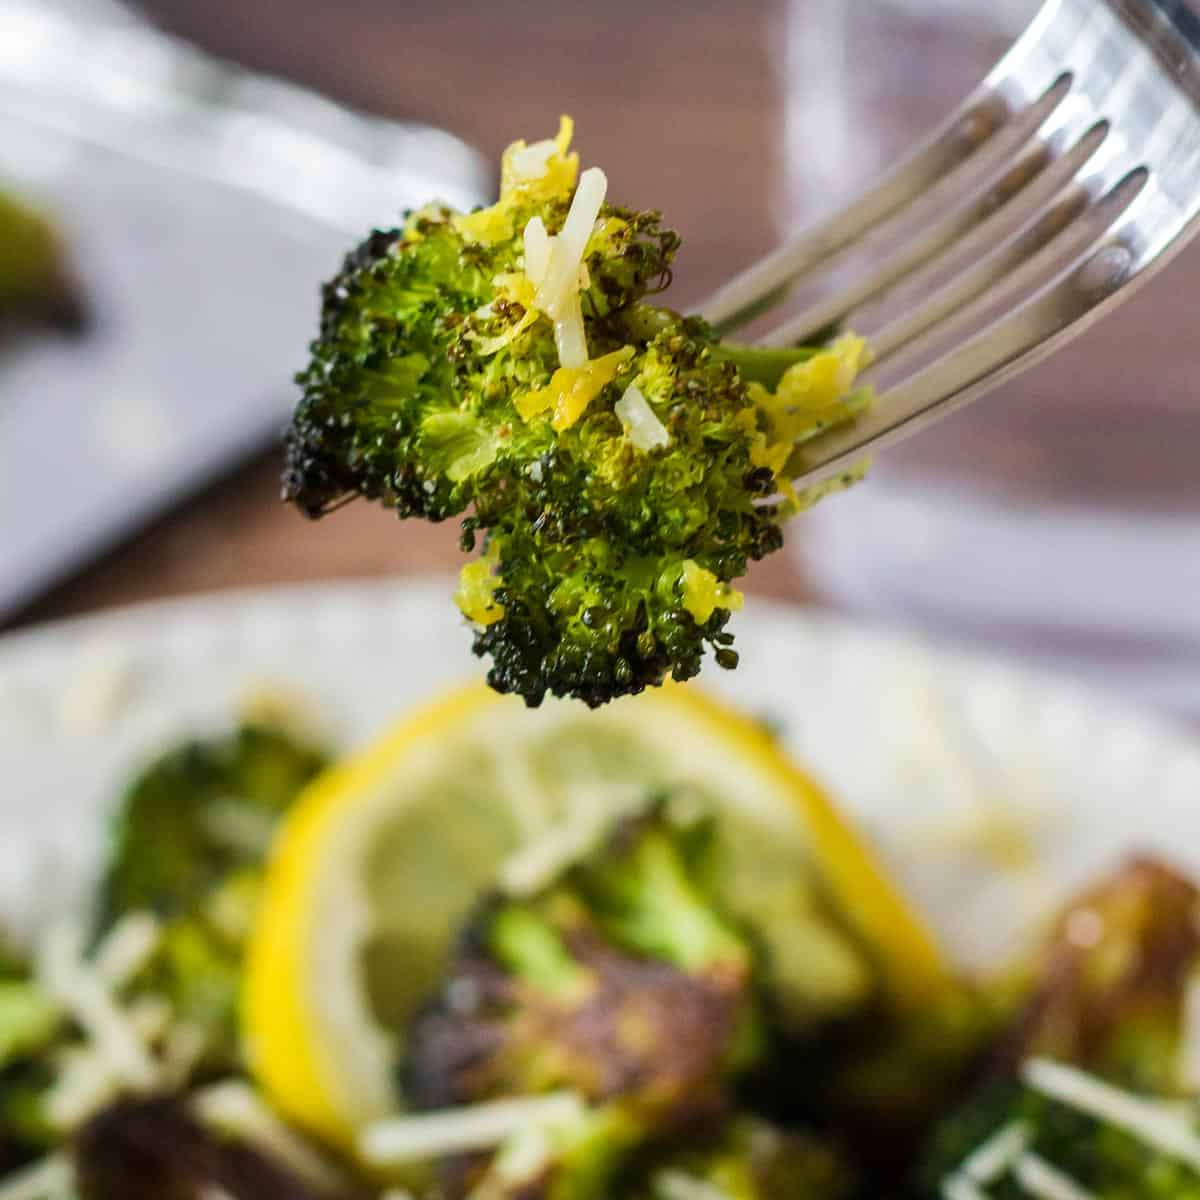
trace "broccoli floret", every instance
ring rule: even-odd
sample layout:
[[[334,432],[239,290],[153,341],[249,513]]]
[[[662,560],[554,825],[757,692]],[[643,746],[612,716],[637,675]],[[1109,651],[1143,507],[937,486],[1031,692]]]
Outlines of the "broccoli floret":
[[[247,724],[228,736],[188,742],[165,753],[132,783],[116,813],[109,861],[100,892],[98,934],[106,931],[125,913],[149,910],[163,922],[162,942],[142,982],[171,1000],[177,1018],[205,1035],[204,1070],[232,1067],[237,1062],[236,1008],[243,948],[255,906],[260,874],[273,828],[300,791],[328,762],[325,753],[274,727]]]
[[[273,826],[302,787],[327,764],[326,754],[273,727],[245,725],[227,737],[186,742],[157,758],[131,785],[116,812],[107,871],[101,886],[100,927],[105,930],[124,913],[146,909],[163,918],[191,912],[236,871],[262,863]]]
[[[567,122],[556,142],[509,148],[500,202],[466,216],[436,205],[410,214],[402,228],[372,233],[325,288],[321,329],[308,367],[297,377],[304,391],[289,432],[284,495],[313,518],[358,495],[381,502],[403,517],[463,518],[462,548],[483,552],[464,568],[457,603],[475,628],[475,652],[491,659],[490,684],[536,705],[549,693],[580,698],[592,706],[664,681],[695,677],[708,649],[725,668],[738,662],[726,624],[742,598],[731,586],[750,564],[782,546],[784,519],[817,497],[794,492],[786,470],[795,444],[857,414],[870,400],[853,382],[868,355],[862,341],[848,334],[826,352],[765,350],[723,345],[704,321],[647,304],[649,294],[665,286],[680,241],[657,214],[603,204],[603,176],[589,171],[580,180]]]
[[[783,1131],[756,1117],[739,1116],[716,1130],[699,1130],[684,1144],[655,1148],[641,1158],[621,1194],[632,1200],[679,1200],[720,1196],[724,1200],[845,1200],[856,1193],[857,1179],[844,1153],[827,1140],[803,1131]]]
[[[987,1182],[987,1195],[995,1200],[1022,1196],[1021,1172],[1049,1167],[1100,1200],[1200,1197],[1200,1171],[1124,1128],[1040,1085],[1030,1063],[1051,1060],[1088,1073],[1082,1079],[1111,1084],[1144,1097],[1155,1109],[1197,1133],[1195,1145],[1200,1147],[1200,1126],[1190,1105],[1183,1101],[1182,1057],[1186,995],[1200,965],[1200,889],[1161,863],[1138,858],[1068,906],[1034,959],[1022,971],[1022,999],[979,1087],[935,1132],[918,1177],[918,1196],[939,1197],[947,1179],[960,1175],[974,1150],[1018,1130],[1016,1148]]]
[[[68,331],[78,330],[84,323],[84,308],[65,264],[62,244],[56,232],[42,215],[10,195],[0,192],[0,318],[43,322]]]
[[[412,1023],[401,1084],[409,1102],[420,1108],[441,1108],[497,1098],[566,1089],[578,1093],[589,1106],[576,1122],[553,1131],[553,1146],[539,1157],[521,1144],[472,1169],[510,1179],[512,1161],[536,1164],[530,1171],[550,1189],[543,1192],[499,1191],[495,1195],[599,1196],[632,1148],[726,1109],[734,1080],[758,1061],[764,1050],[759,1021],[752,950],[738,929],[716,910],[697,880],[694,830],[680,830],[659,806],[622,824],[607,842],[533,897],[491,899],[468,926],[439,996]]]
[[[199,1200],[203,1197],[221,1196],[239,1200],[367,1200],[368,1191],[316,1186],[298,1176],[284,1164],[247,1144],[210,1132],[193,1117],[184,1103],[174,1098],[124,1099],[99,1112],[80,1130],[71,1149],[77,1193],[81,1200],[114,1200],[118,1197],[145,1197],[151,1200]]]

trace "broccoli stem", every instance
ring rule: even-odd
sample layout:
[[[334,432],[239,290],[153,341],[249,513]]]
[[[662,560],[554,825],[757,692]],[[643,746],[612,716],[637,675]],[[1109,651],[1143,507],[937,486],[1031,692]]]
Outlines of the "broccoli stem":
[[[723,342],[712,348],[715,358],[733,363],[745,381],[758,383],[772,391],[776,389],[785,372],[793,365],[809,360],[819,351],[819,347],[762,347]]]
[[[640,839],[621,859],[605,862],[600,869],[580,868],[576,874],[579,888],[593,907],[602,926],[619,942],[690,972],[725,963],[741,964],[745,958],[745,946],[739,937],[721,920],[692,881],[676,846],[660,837],[650,836]]]
[[[489,950],[506,969],[550,995],[561,998],[576,995],[588,985],[588,972],[573,959],[556,931],[543,918],[527,908],[510,904],[499,911],[491,923],[488,934]]]

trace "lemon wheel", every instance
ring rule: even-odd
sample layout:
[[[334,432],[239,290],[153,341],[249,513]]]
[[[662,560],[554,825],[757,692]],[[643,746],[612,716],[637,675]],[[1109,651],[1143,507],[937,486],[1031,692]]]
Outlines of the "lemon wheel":
[[[439,977],[455,931],[480,895],[505,871],[532,870],[556,833],[593,824],[660,787],[687,787],[701,794],[726,823],[754,832],[751,871],[755,878],[815,879],[876,962],[886,990],[902,1006],[927,1001],[945,982],[942,963],[930,937],[824,794],[761,727],[692,687],[669,686],[589,712],[568,702],[532,710],[479,684],[462,689],[406,717],[377,743],[313,782],[289,816],[274,846],[247,963],[242,1019],[251,1069],[279,1109],[312,1132],[348,1147],[361,1126],[395,1109],[398,1100],[393,1075],[400,1030]]]

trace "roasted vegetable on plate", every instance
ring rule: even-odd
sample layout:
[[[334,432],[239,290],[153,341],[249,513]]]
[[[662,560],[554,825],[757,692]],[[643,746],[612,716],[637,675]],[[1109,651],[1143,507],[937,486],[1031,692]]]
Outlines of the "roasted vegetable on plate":
[[[475,631],[475,651],[491,659],[490,684],[536,705],[548,694],[577,697],[594,706],[662,682],[696,676],[707,648],[724,668],[738,663],[726,625],[743,598],[732,586],[751,563],[781,548],[785,520],[818,497],[793,491],[786,468],[796,444],[862,412],[872,397],[854,383],[870,352],[852,333],[823,348],[767,350],[725,344],[700,319],[683,317],[660,303],[680,241],[658,212],[612,204],[600,169],[581,170],[566,117],[555,140],[513,143],[503,157],[500,200],[468,215],[435,204],[408,214],[398,228],[371,233],[324,289],[320,331],[299,381],[304,391],[289,432],[285,496],[316,518],[356,495],[379,501],[403,517],[462,520],[462,548],[480,554],[463,569],[457,602]]]
[[[759,726],[690,690],[668,687],[587,715],[558,702],[530,714],[520,702],[474,686],[407,718],[377,745],[330,768],[323,749],[261,723],[170,749],[138,774],[117,806],[96,912],[0,957],[0,1200],[103,1200],[131,1195],[244,1200],[837,1200],[1065,1200],[1200,1196],[1193,985],[1200,962],[1200,889],[1157,859],[1134,859],[1083,890],[1017,961],[986,977],[957,978],[839,814]]]

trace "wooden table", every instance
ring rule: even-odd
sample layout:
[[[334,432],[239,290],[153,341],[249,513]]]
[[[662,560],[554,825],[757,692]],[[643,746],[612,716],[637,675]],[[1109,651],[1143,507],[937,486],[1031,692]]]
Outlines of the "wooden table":
[[[697,298],[722,278],[769,247],[778,234],[770,215],[780,191],[780,105],[770,54],[779,14],[769,0],[744,0],[735,8],[721,0],[614,0],[593,6],[556,0],[524,0],[504,6],[481,0],[435,4],[384,0],[274,0],[152,0],[144,6],[168,26],[222,55],[315,85],[346,101],[399,117],[425,119],[451,129],[494,157],[514,135],[544,136],[555,129],[560,109],[573,113],[585,160],[606,166],[614,196],[651,197],[683,232],[687,246],[676,277],[681,296]],[[360,503],[311,525],[279,502],[279,454],[273,450],[34,604],[20,620],[32,621],[194,591],[286,581],[454,570],[460,561],[454,526],[398,525],[392,516]],[[789,556],[780,554],[755,569],[749,586],[756,591],[797,599],[810,594]]]

